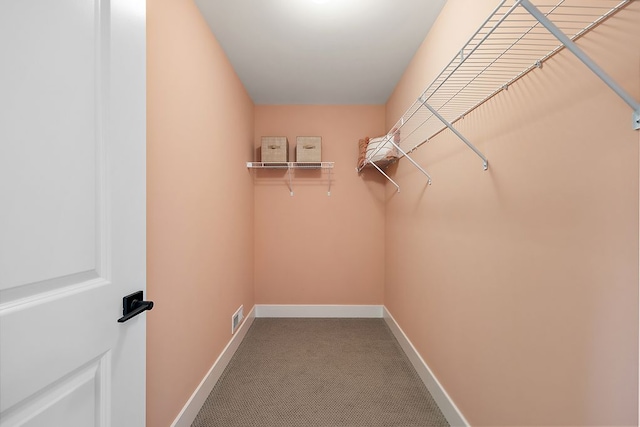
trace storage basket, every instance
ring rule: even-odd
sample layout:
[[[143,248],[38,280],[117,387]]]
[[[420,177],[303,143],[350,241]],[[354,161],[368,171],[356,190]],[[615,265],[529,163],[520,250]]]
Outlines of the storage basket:
[[[296,162],[321,162],[321,137],[311,136],[300,136],[296,138]]]
[[[261,162],[288,162],[289,154],[288,145],[288,141],[286,137],[263,136],[261,142],[262,142],[261,149]]]

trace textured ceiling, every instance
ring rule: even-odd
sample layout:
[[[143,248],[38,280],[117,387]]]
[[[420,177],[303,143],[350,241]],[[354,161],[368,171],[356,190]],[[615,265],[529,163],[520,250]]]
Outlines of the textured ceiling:
[[[199,8],[253,100],[257,104],[382,104],[386,102],[416,51],[422,42],[446,0],[195,0]]]

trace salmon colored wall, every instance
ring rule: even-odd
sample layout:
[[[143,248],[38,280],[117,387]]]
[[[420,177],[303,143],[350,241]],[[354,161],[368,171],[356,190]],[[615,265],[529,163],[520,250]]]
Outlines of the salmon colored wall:
[[[489,171],[483,171],[481,160],[447,130],[416,151],[414,158],[433,175],[433,185],[427,187],[424,177],[404,159],[393,173],[402,191],[393,195],[393,187],[387,184],[385,304],[469,422],[474,426],[573,425],[638,425],[638,276],[639,136],[631,127],[631,109],[566,50],[562,52],[469,115],[456,126],[489,158]],[[387,128],[391,127],[494,7],[497,1],[450,0],[387,104]],[[636,2],[578,43],[636,98],[640,100],[640,3]]]
[[[368,172],[359,177],[355,170],[358,153],[358,140],[366,136],[375,136],[384,133],[384,106],[255,106],[255,145],[258,150],[262,136],[287,136],[290,144],[290,161],[295,159],[296,136],[322,136],[322,160],[336,162],[332,171],[331,196],[327,196],[328,184],[326,175],[316,171],[296,171],[293,183],[294,197],[289,195],[285,171],[255,170],[255,278],[256,304],[382,304],[384,271],[384,186],[378,175]]]
[[[245,314],[253,308],[253,183],[243,164],[253,156],[253,104],[192,0],[149,0],[147,6],[148,68],[148,219],[148,297],[155,301],[154,310],[148,315],[147,356],[147,427],[165,427],[171,424],[231,338],[230,328],[232,313],[243,303]]]

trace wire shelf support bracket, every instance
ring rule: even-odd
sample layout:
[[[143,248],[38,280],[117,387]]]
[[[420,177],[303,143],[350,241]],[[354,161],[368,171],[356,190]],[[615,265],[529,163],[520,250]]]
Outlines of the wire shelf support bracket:
[[[396,187],[397,192],[400,192],[400,188],[398,184],[391,178],[383,170],[376,162],[372,160],[375,156],[382,148],[382,147],[388,143],[392,144],[398,152],[402,153],[402,157],[406,157],[421,173],[427,177],[427,181],[428,185],[432,185],[432,178],[430,174],[421,166],[407,153],[397,144],[393,140],[393,135],[388,134],[384,141],[384,144],[379,144],[377,148],[367,156],[365,164],[370,164],[376,169],[389,181]],[[356,172],[360,172],[364,166],[360,168],[356,168]]]
[[[428,186],[432,184],[432,179],[429,173],[413,159],[397,144],[391,139],[387,142],[390,142],[402,155],[402,156],[407,158],[421,173],[427,177]],[[399,186],[394,182],[387,176],[387,179],[391,180],[397,188],[399,193]],[[376,168],[380,169],[376,165]]]
[[[389,181],[396,187],[396,192],[400,192],[400,188],[398,184],[391,178],[374,162],[370,163]]]
[[[425,101],[422,101],[423,105],[436,117],[450,130],[460,139],[471,149],[483,160],[483,169],[486,171],[488,168],[488,160],[476,147],[449,122],[443,117],[431,106]]]

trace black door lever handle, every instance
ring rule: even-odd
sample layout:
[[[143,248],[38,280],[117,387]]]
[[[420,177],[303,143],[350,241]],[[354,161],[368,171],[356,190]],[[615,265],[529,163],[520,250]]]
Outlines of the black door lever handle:
[[[124,297],[123,298],[123,316],[117,321],[121,323],[125,322],[147,310],[151,310],[155,304],[151,301],[143,301],[143,291],[138,291]]]

